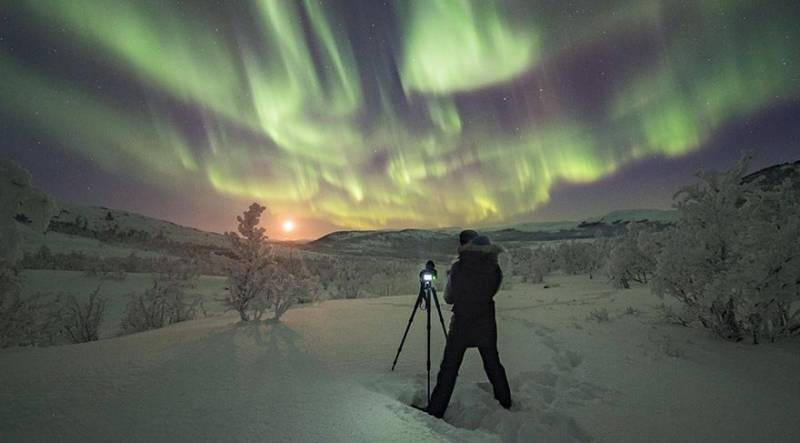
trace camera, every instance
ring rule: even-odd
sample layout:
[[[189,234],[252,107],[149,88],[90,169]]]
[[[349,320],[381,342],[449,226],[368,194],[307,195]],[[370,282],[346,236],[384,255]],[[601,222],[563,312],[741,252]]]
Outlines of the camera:
[[[432,285],[433,281],[435,281],[437,277],[437,273],[434,262],[430,259],[426,264],[424,269],[419,273],[420,282],[424,287],[428,287]]]

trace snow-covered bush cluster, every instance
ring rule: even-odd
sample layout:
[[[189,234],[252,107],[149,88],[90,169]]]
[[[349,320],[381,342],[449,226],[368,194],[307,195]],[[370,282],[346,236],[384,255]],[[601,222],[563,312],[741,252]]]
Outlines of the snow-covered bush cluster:
[[[647,285],[655,269],[655,259],[658,253],[660,245],[660,239],[664,237],[664,232],[648,230],[644,225],[637,223],[628,223],[625,234],[610,242],[608,255],[605,264],[605,268],[610,284],[615,287],[627,289],[631,287],[632,282]]]
[[[513,274],[521,276],[524,282],[537,283],[542,283],[546,275],[557,270],[561,270],[568,274],[588,274],[591,279],[602,267],[606,261],[607,251],[606,253],[607,243],[604,239],[594,239],[596,240],[562,242],[553,246],[542,246],[531,248],[519,248],[512,250],[510,254],[512,258],[511,267]]]
[[[0,269],[0,348],[20,346],[44,346],[65,343],[80,343],[97,340],[99,328],[102,322],[107,299],[99,294],[99,288],[90,295],[87,301],[82,302],[73,296],[67,297],[49,294],[39,294],[29,297],[22,297],[20,278],[14,269],[7,268]]]
[[[511,274],[521,276],[523,282],[534,283],[542,283],[547,274],[556,270],[558,266],[557,263],[558,260],[555,249],[551,247],[540,247],[536,248],[518,248],[510,251],[509,255],[512,261]]]
[[[297,303],[307,303],[315,300],[319,286],[318,278],[310,272],[303,261],[289,257],[288,261],[275,260],[271,266],[270,279],[267,295],[264,299],[267,303],[267,307],[273,310],[275,320],[279,320],[282,314],[286,312],[291,306]]]
[[[787,181],[775,187],[763,187],[756,181],[744,180],[748,159],[744,159],[729,172],[708,172],[699,174],[699,183],[683,188],[676,196],[676,204],[680,217],[676,225],[662,239],[661,251],[657,256],[652,288],[657,295],[674,297],[685,305],[687,320],[696,320],[725,339],[738,340],[750,335],[755,343],[764,335],[771,337],[800,332],[800,315],[797,310],[792,313],[792,304],[800,300],[800,193]]]
[[[171,324],[195,318],[197,311],[201,306],[201,299],[199,295],[189,292],[195,287],[191,282],[196,276],[190,266],[182,266],[174,264],[164,269],[162,273],[154,274],[152,286],[142,294],[132,294],[120,323],[121,333],[127,334],[160,328]]]
[[[303,260],[309,272],[316,277],[319,284],[320,298],[332,299],[369,297],[416,293],[419,288],[418,274],[424,265],[415,260],[405,259],[379,258],[348,255],[331,255],[313,254],[304,256]]]
[[[614,288],[630,288],[633,284],[650,285],[656,295],[674,297],[682,303],[684,313],[668,312],[669,320],[685,325],[696,321],[725,339],[740,340],[750,335],[755,343],[761,338],[800,333],[800,240],[800,187],[788,179],[781,183],[765,183],[744,175],[749,159],[745,157],[732,171],[701,173],[697,184],[683,188],[675,196],[679,217],[676,224],[628,223],[625,233],[617,238],[578,242],[573,241],[530,249],[520,248],[512,251],[514,274],[523,276],[523,280],[538,283],[550,272],[558,269],[571,274],[595,272],[603,268]]]
[[[292,305],[302,300],[311,300],[314,296],[317,286],[312,275],[301,262],[290,259],[288,263],[281,263],[276,259],[266,242],[265,229],[258,226],[262,214],[266,208],[254,202],[243,215],[237,217],[238,224],[238,232],[227,232],[235,258],[229,267],[228,274],[228,291],[223,301],[226,307],[238,312],[242,321],[260,320],[266,311],[272,310],[276,320]]]
[[[108,299],[100,294],[100,287],[98,286],[96,290],[90,294],[87,301],[82,303],[73,296],[67,297],[61,308],[60,315],[60,322],[65,335],[70,342],[75,343],[82,343],[99,340],[99,331]]]
[[[21,282],[16,270],[8,267],[0,267],[0,347],[27,346],[37,346],[55,344],[60,333],[60,312],[56,298],[51,296],[39,295],[32,297],[23,297],[21,291]]]
[[[605,242],[601,240],[593,240],[578,242],[574,241],[564,242],[555,247],[558,267],[568,274],[588,274],[591,279],[602,266],[606,258],[605,250],[606,246]]]
[[[42,246],[34,253],[24,252],[18,263],[20,268],[25,269],[82,271],[93,277],[113,279],[118,279],[122,277],[121,273],[146,273],[159,272],[179,259],[162,256],[140,256],[135,251],[124,257],[105,257],[73,251],[65,253],[54,253],[46,246]],[[218,275],[222,273],[211,271],[205,261],[195,261],[195,267],[205,275]]]

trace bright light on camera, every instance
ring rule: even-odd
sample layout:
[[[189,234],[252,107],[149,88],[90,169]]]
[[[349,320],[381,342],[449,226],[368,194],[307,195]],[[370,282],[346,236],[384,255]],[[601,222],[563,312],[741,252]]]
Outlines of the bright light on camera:
[[[433,281],[433,278],[434,280],[433,274],[429,273],[424,273],[423,276],[423,281]]]

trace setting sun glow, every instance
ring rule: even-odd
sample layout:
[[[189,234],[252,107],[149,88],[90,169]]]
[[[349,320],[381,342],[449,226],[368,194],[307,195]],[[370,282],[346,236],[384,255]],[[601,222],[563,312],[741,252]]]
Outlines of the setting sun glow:
[[[284,232],[288,233],[293,231],[295,227],[294,221],[290,220],[285,220],[282,225],[282,228]]]

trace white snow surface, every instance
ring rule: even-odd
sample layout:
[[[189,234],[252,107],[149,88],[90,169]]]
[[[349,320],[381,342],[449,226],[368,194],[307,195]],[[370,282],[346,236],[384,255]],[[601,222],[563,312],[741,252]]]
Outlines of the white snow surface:
[[[800,396],[800,342],[792,340],[760,345],[721,342],[700,330],[662,323],[655,306],[662,302],[643,287],[625,291],[610,290],[603,280],[558,275],[547,277],[549,287],[518,284],[496,296],[500,355],[510,379],[514,406],[507,412],[493,400],[476,350],[468,350],[445,420],[437,420],[406,405],[425,402],[425,311],[417,314],[395,372],[389,370],[415,298],[410,296],[328,301],[291,310],[277,323],[238,324],[233,314],[181,323],[163,329],[86,344],[33,349],[15,349],[0,351],[0,441],[296,441],[301,442],[422,441],[651,441],[800,441]],[[443,334],[434,314],[432,328],[432,386],[443,347]],[[588,320],[590,311],[606,308],[611,321]]]

